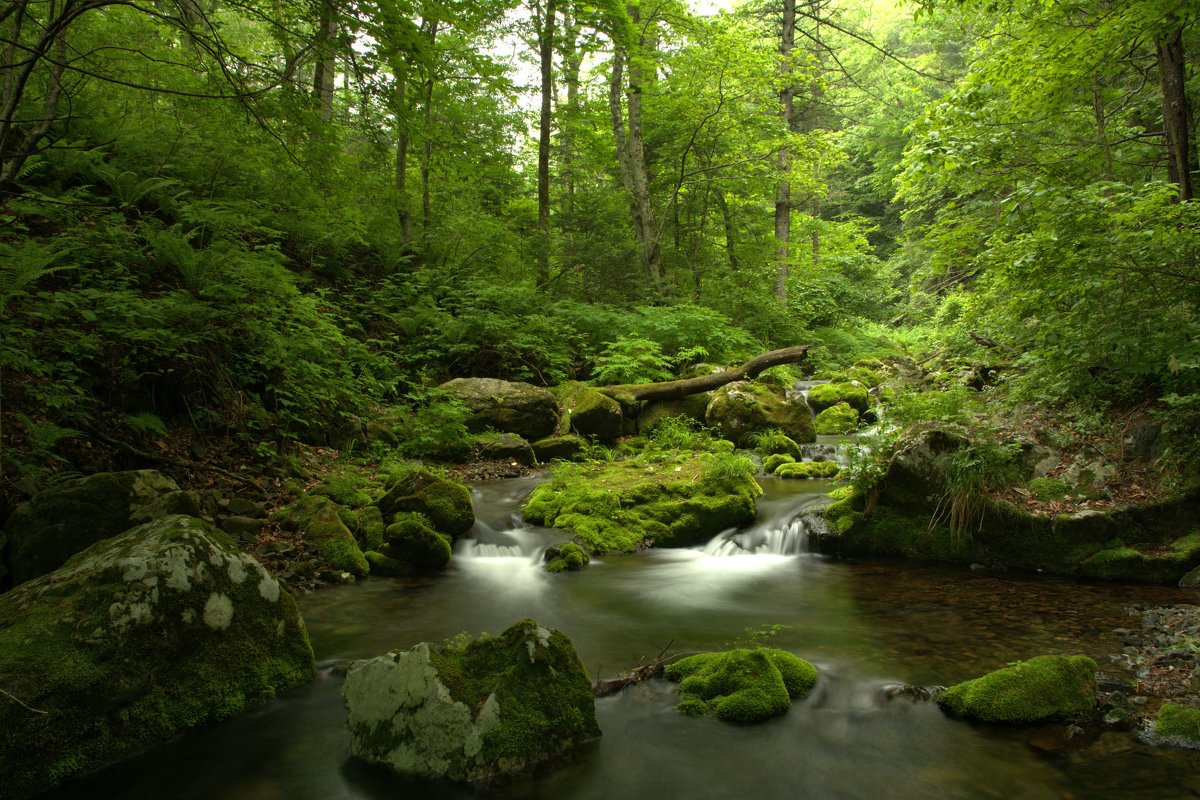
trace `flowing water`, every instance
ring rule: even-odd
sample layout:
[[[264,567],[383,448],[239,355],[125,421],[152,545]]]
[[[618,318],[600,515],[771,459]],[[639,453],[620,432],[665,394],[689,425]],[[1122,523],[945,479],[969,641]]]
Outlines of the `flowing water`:
[[[565,538],[561,532],[525,526],[517,514],[536,477],[493,482],[476,488],[477,525],[446,574],[425,579],[367,581],[299,598],[322,672],[317,681],[237,719],[185,735],[132,760],[67,785],[54,796],[79,798],[193,798],[197,800],[474,797],[531,798],[885,798],[1200,798],[1200,753],[1145,746],[1129,733],[1106,732],[1050,752],[1032,746],[1030,729],[976,725],[948,718],[934,705],[888,695],[897,684],[950,684],[1044,652],[1089,654],[1104,668],[1122,643],[1112,629],[1132,624],[1128,606],[1196,601],[1196,593],[1166,588],[1077,584],[1050,578],[989,575],[910,562],[845,563],[807,552],[798,514],[822,501],[829,484],[765,479],[759,522],[749,530],[727,532],[704,547],[605,557],[579,573],[551,575],[538,568],[543,548]],[[499,632],[521,617],[533,617],[571,635],[589,672],[607,678],[660,653],[713,649],[765,639],[818,665],[818,688],[779,719],[750,727],[675,713],[673,684],[657,679],[596,702],[603,738],[552,773],[486,792],[397,778],[350,761],[337,664],[467,632]]]

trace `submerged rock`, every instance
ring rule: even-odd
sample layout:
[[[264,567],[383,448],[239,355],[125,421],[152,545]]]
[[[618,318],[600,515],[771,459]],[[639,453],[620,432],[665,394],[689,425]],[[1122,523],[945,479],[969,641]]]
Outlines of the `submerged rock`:
[[[938,699],[939,706],[958,715],[990,722],[1027,723],[1051,720],[1070,720],[1090,714],[1095,708],[1097,696],[1097,666],[1091,658],[1084,656],[1040,656],[949,687]]]
[[[547,390],[525,383],[486,378],[457,378],[441,385],[441,389],[446,390],[470,409],[471,415],[467,421],[467,428],[474,433],[482,433],[488,430],[515,433],[532,442],[555,433],[558,423],[558,405],[553,395]]]
[[[8,540],[8,565],[14,586],[56,569],[74,555],[98,541],[117,535],[140,523],[174,513],[199,514],[198,501],[194,494],[182,492],[171,478],[151,469],[121,472],[99,473],[47,488],[16,509],[5,524],[3,533]]]
[[[199,519],[172,515],[131,529],[82,551],[56,571],[26,583],[0,597],[0,747],[1,794],[19,797],[45,790],[70,775],[122,758],[148,745],[167,740],[180,731],[227,717],[314,677],[313,655],[295,602],[255,559],[239,551],[226,535]]]
[[[817,681],[817,672],[812,664],[785,651],[771,648],[759,648],[700,654],[682,659],[668,666],[665,671],[666,677],[679,682],[679,711],[696,714],[710,713],[725,721],[738,722],[758,722],[787,712],[792,701],[808,694]]]
[[[350,666],[342,694],[352,738],[351,753],[356,757],[413,776],[478,783],[527,771],[599,736],[590,681],[568,636],[525,618],[498,636],[451,642],[438,646],[422,643],[408,651],[355,662]]]

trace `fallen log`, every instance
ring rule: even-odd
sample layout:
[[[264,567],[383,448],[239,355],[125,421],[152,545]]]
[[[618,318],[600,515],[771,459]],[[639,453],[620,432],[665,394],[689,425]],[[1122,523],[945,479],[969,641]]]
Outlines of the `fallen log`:
[[[637,684],[653,678],[662,677],[666,666],[668,662],[674,660],[675,656],[666,657],[667,652],[673,642],[671,639],[651,663],[641,663],[636,667],[615,678],[596,682],[592,689],[594,697],[607,697],[616,694],[629,686]]]
[[[680,399],[687,396],[714,390],[731,382],[752,379],[767,369],[775,366],[801,362],[805,357],[811,345],[802,345],[763,353],[735,368],[693,378],[644,384],[625,384],[599,387],[599,391],[621,402],[631,399],[642,401]]]

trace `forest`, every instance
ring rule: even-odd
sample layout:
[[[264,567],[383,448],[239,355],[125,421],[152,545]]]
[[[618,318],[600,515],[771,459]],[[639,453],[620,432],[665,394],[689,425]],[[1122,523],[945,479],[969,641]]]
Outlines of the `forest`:
[[[1200,568],[1200,6],[1182,0],[156,0],[10,0],[0,8],[0,521],[0,716],[12,765],[60,743],[49,721],[113,659],[107,654],[36,684],[10,676],[44,671],[34,632],[59,623],[30,598],[64,569],[140,557],[140,543],[113,550],[127,528],[170,539],[163,519],[223,529],[210,560],[233,575],[260,570],[262,597],[296,594],[302,612],[277,621],[290,640],[218,693],[206,662],[178,683],[225,700],[184,710],[161,676],[125,688],[152,706],[60,723],[95,732],[0,792],[26,796],[310,680],[329,600],[371,576],[422,582],[484,552],[485,502],[564,536],[533,554],[554,572],[595,572],[591,559],[702,545],[717,533],[771,517],[777,484],[822,486],[779,525],[805,527],[805,547],[856,566],[896,556],[994,575],[1009,571],[1060,576],[1063,603],[1191,609],[1145,617],[1167,635],[1102,646],[1098,632],[1065,634],[1089,660],[1117,652],[1142,684],[1100,688],[1085,713],[1153,727],[1158,709],[1161,739],[1199,741],[1200,697],[1190,685],[1154,693],[1147,677],[1198,671]],[[467,665],[520,640],[567,660],[537,628],[515,626],[481,645],[448,639],[469,626],[500,630],[532,612],[517,604],[509,618],[464,619],[452,630],[414,621],[413,631],[448,644],[430,657],[477,716],[487,697]],[[685,692],[712,663],[643,658],[675,636],[618,646],[542,611],[579,643],[590,682],[595,652],[630,685],[682,679],[680,709],[714,713],[717,701]],[[796,704],[818,679],[790,661],[806,647],[771,608],[748,601],[719,646],[744,627],[754,670],[777,671]],[[181,616],[223,631],[235,615],[215,594]],[[958,679],[1047,651],[978,651]],[[110,621],[124,635],[155,614],[123,594]],[[1011,589],[1014,605],[1048,615],[1035,585]],[[943,676],[886,663],[908,690]],[[1099,798],[1085,776],[1041,778]],[[46,499],[90,482],[96,500]],[[522,506],[494,493],[494,481],[516,481]],[[109,526],[109,499],[138,498]],[[1197,767],[1188,750],[1166,782]],[[1112,595],[1092,597],[1088,581],[1111,581]],[[1158,796],[1153,788],[1124,785],[1124,796]],[[357,797],[383,789],[359,775]],[[476,763],[452,779],[494,774]],[[371,651],[419,642],[401,635]]]

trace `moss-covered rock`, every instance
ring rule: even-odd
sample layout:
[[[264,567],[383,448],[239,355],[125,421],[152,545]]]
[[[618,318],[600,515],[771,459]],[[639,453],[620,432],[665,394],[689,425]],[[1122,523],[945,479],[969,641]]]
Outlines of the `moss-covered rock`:
[[[778,465],[774,474],[782,478],[801,479],[807,479],[818,478],[823,479],[836,478],[840,472],[840,468],[835,461],[820,461],[818,462],[796,462]]]
[[[1195,565],[1200,562],[1200,531],[1194,531],[1188,535],[1163,545],[1126,545],[1120,542],[1113,542],[1115,546],[1103,549],[1083,559],[1079,565],[1078,574],[1088,577],[1134,582],[1169,583],[1178,581]]]
[[[369,550],[377,550],[384,542],[386,524],[381,510],[376,505],[367,505],[356,512],[357,523],[355,535],[364,553]]]
[[[552,435],[557,428],[559,415],[556,399],[549,391],[526,383],[506,381],[488,378],[457,378],[440,386],[472,411],[466,423],[470,433],[482,433],[490,430],[517,434],[531,442]]]
[[[766,428],[778,428],[794,441],[803,443],[816,441],[811,412],[801,398],[790,398],[758,383],[738,381],[726,385],[715,391],[706,411],[706,424],[719,430],[722,438],[730,440],[740,447],[749,446],[751,433]]]
[[[814,425],[817,435],[837,435],[850,433],[857,429],[859,421],[859,411],[844,402],[828,407],[817,414],[814,420]]]
[[[680,417],[697,421],[703,425],[706,421],[706,412],[712,396],[711,392],[693,394],[676,400],[647,402],[637,419],[637,428],[639,433],[650,433],[665,420]]]
[[[580,571],[590,562],[590,557],[587,551],[574,542],[568,542],[559,547],[551,547],[546,550],[544,558],[545,568],[548,572],[556,573],[564,571]]]
[[[475,438],[474,443],[475,454],[478,458],[502,460],[529,466],[536,462],[535,453],[530,443],[520,436],[512,433],[501,433],[499,434],[483,434]]]
[[[138,524],[163,516],[180,513],[199,514],[195,495],[182,492],[171,478],[152,470],[133,471],[100,473],[62,483],[43,490],[15,510],[4,525],[4,534],[8,541],[7,565],[14,585],[57,569],[73,555],[102,540],[119,534]]]
[[[941,707],[958,715],[990,722],[1031,723],[1049,720],[1071,720],[1091,714],[1096,704],[1096,664],[1091,658],[1084,656],[1051,656],[1047,655],[1015,664],[948,688],[937,701]]]
[[[692,454],[677,461],[653,464],[630,461],[595,463],[558,470],[552,479],[535,489],[522,512],[531,523],[573,531],[577,542],[593,553],[628,552],[647,546],[685,546],[705,541],[727,528],[748,524],[756,518],[755,500],[762,490],[753,479],[754,465],[747,459],[726,455]]]
[[[621,405],[615,400],[594,388],[578,382],[570,382],[554,389],[563,412],[560,433],[571,431],[585,438],[606,442],[611,442],[621,435],[623,426],[623,414]]]
[[[310,494],[302,497],[275,516],[275,520],[286,528],[301,531],[305,540],[316,548],[318,555],[333,568],[360,577],[369,573],[369,566],[357,541],[341,516],[348,511],[326,496]],[[352,522],[356,519],[351,512],[348,517]]]
[[[793,700],[805,696],[816,683],[817,673],[812,664],[785,651],[769,648],[759,648],[700,654],[682,659],[668,666],[665,671],[666,678],[680,682],[678,709],[686,713],[710,713],[723,720],[734,722],[756,722],[786,713]]]
[[[1155,723],[1155,736],[1172,744],[1194,748],[1200,748],[1200,710],[1172,704],[1164,704],[1159,710]]]
[[[427,518],[420,514],[409,512],[401,512],[395,516],[393,523],[387,527],[385,537],[386,543],[379,551],[406,566],[405,573],[440,571],[449,564],[452,554],[450,538],[434,529]]]
[[[377,503],[386,519],[397,513],[408,511],[422,514],[430,520],[437,530],[448,535],[453,539],[463,535],[473,526],[475,518],[473,505],[469,489],[461,483],[436,474],[424,467],[406,466],[399,469],[392,477],[393,482],[387,493]]]
[[[814,412],[818,413],[841,403],[845,403],[853,408],[860,414],[866,413],[871,404],[870,394],[865,386],[854,382],[819,384],[811,388],[808,395],[808,404]]]
[[[25,796],[48,788],[71,774],[91,769],[172,737],[179,731],[230,716],[285,689],[310,681],[314,673],[313,656],[296,604],[268,572],[217,529],[192,517],[172,516],[139,526],[89,547],[54,572],[21,585],[0,598],[0,685],[9,698],[0,704],[0,764],[5,796]]]
[[[784,454],[791,456],[794,461],[802,459],[802,451],[798,444],[782,431],[775,428],[764,428],[753,433],[749,438],[754,447],[755,451],[765,457],[773,455]]]
[[[769,474],[774,474],[779,467],[786,464],[791,464],[796,462],[796,458],[789,454],[782,453],[765,456],[762,463],[764,473]]]
[[[532,443],[533,451],[538,462],[547,463],[553,460],[560,460],[569,461],[578,457],[586,444],[582,438],[572,433],[560,436],[554,436],[541,439]]]
[[[351,468],[329,474],[326,479],[309,490],[309,494],[325,496],[347,509],[357,509],[372,503],[374,498],[372,494],[372,485],[367,479]]]
[[[590,681],[568,636],[527,619],[516,623],[499,636],[452,642],[439,647],[422,643],[413,649],[351,664],[341,695],[349,714],[353,756],[368,762],[383,765],[404,774],[469,782],[481,782],[526,771],[553,760],[576,747],[599,736]]]

